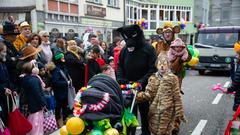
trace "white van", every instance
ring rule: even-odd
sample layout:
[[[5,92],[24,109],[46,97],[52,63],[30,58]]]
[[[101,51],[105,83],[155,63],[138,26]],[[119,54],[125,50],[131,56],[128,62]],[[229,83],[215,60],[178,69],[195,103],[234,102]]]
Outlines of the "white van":
[[[234,63],[235,53],[233,49],[234,43],[239,40],[240,36],[240,26],[223,26],[219,27],[208,27],[199,29],[198,33],[196,34],[196,38],[194,46],[195,47],[199,50],[200,53],[199,64],[194,68],[200,72],[198,73],[202,75],[204,74],[206,70],[217,71],[215,70],[222,71],[230,71],[231,69],[231,64],[233,64]]]

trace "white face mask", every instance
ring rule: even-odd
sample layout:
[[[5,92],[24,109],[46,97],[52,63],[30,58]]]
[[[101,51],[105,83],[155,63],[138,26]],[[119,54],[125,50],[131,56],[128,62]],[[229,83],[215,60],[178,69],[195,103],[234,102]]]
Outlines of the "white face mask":
[[[6,57],[7,53],[6,51],[6,47],[4,47],[4,48],[0,53],[0,60],[4,62],[6,61]]]
[[[129,47],[127,48],[129,52],[133,52],[135,48],[136,47]]]

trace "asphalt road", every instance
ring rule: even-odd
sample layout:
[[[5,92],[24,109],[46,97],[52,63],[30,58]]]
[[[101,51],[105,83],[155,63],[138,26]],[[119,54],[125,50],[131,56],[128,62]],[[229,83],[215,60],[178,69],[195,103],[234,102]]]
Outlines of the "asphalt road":
[[[208,73],[205,75],[199,75],[197,71],[191,70],[187,71],[187,75],[183,82],[183,89],[184,93],[183,98],[184,109],[187,121],[187,123],[182,123],[181,126],[179,135],[223,135],[229,120],[232,118],[233,113],[232,108],[233,100],[233,96],[229,95],[223,94],[219,91],[212,91],[211,89],[214,84],[219,83],[223,85],[231,79],[227,75],[220,72],[216,73]],[[140,135],[140,129],[137,130],[137,135]],[[54,133],[59,135],[59,131]]]
[[[184,80],[183,85],[183,89],[185,93],[183,96],[183,100],[186,118],[187,118],[188,122],[182,124],[180,134],[178,135],[223,135],[228,122],[232,117],[233,113],[232,108],[233,100],[233,96],[229,95],[223,94],[219,91],[212,91],[211,89],[214,84],[219,83],[223,85],[231,79],[225,74],[219,73],[221,72],[215,73],[208,73],[204,76],[200,76],[196,71],[188,71],[187,77]]]

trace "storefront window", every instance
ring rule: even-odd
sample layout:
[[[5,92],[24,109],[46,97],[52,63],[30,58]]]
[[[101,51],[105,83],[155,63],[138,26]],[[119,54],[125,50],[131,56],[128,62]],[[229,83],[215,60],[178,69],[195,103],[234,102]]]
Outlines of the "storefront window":
[[[186,13],[186,21],[190,21],[190,12],[188,10]]]
[[[182,15],[181,19],[186,20],[185,18],[186,16],[184,11],[182,11]]]
[[[146,18],[144,19],[148,20],[148,11],[146,10],[142,10],[142,18]]]
[[[177,11],[176,13],[177,21],[180,21],[180,11]]]
[[[156,20],[156,10],[151,10],[151,20]]]
[[[130,7],[130,17],[132,20],[133,16],[133,7]]]
[[[169,11],[165,11],[165,16],[164,20],[167,21],[169,20]]]
[[[159,16],[159,20],[162,21],[163,21],[164,15],[164,10],[160,10]]]
[[[150,29],[156,29],[156,22],[150,22]]]
[[[137,19],[137,10],[138,9],[134,8],[134,19]]]
[[[170,11],[170,21],[174,21],[174,11]]]

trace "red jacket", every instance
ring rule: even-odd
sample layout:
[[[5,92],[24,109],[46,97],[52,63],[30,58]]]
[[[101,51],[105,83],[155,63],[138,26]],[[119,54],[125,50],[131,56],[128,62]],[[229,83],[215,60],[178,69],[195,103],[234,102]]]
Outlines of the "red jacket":
[[[97,58],[96,60],[100,67],[104,66],[106,64],[104,60],[101,58]]]
[[[117,65],[119,58],[120,53],[122,48],[117,46],[117,47],[114,48],[114,67],[115,73],[117,70]]]

